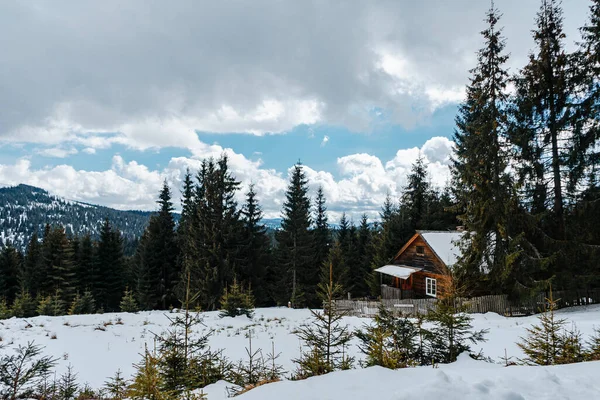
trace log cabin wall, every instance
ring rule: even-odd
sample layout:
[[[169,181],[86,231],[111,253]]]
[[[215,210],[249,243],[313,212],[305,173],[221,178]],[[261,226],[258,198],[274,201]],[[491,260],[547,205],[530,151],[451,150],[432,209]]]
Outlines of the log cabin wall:
[[[427,243],[419,234],[404,251],[394,259],[393,264],[405,265],[413,267],[422,268],[426,271],[443,275],[447,272],[445,264],[441,262]],[[423,250],[421,255],[416,249]]]

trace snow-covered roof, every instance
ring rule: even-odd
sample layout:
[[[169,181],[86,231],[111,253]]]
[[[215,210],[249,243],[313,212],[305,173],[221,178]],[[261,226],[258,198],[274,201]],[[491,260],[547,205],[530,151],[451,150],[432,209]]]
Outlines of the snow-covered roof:
[[[406,279],[413,273],[422,269],[420,268],[415,268],[403,266],[393,265],[386,265],[374,270],[383,274],[384,274],[396,277],[402,279]]]
[[[437,255],[448,267],[454,265],[458,260],[461,254],[459,242],[462,237],[466,232],[456,231],[419,231],[424,240],[428,243],[430,247]]]

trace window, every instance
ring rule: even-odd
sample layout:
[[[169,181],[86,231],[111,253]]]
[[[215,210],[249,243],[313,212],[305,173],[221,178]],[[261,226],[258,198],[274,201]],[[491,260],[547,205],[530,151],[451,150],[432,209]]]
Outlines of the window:
[[[424,246],[416,246],[416,254],[420,256],[424,256],[425,254],[425,250]]]
[[[436,279],[426,277],[426,294],[429,296],[436,297],[437,291],[437,284]]]

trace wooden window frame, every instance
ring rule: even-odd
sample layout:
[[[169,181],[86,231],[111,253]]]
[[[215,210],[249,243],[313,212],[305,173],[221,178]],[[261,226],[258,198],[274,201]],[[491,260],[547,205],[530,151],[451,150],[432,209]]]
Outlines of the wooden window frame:
[[[425,254],[425,246],[416,246],[416,255],[419,256],[424,256]],[[422,249],[422,252],[419,252],[419,249]]]
[[[425,291],[427,296],[436,297],[437,297],[437,279],[435,278],[426,277],[425,280]]]

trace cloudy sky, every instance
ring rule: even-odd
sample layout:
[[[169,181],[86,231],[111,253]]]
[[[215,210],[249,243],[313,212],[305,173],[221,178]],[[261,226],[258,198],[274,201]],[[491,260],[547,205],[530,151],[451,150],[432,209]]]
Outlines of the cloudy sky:
[[[398,196],[408,170],[420,152],[426,158],[433,183],[440,186],[447,182],[453,120],[481,41],[484,14],[490,3],[482,0],[272,1],[150,1],[146,0],[62,1],[0,1],[0,185],[28,183],[68,198],[126,209],[154,209],[157,192],[166,177],[177,194],[185,168],[196,169],[203,158],[228,153],[234,173],[244,184],[255,183],[268,217],[278,217],[290,167],[301,159],[313,188],[323,185],[334,219],[343,211],[376,215],[387,193]],[[502,13],[512,73],[522,66],[533,43],[530,34],[539,0],[495,0]],[[566,40],[570,47],[579,37],[577,28],[585,22],[589,0],[564,1]]]

